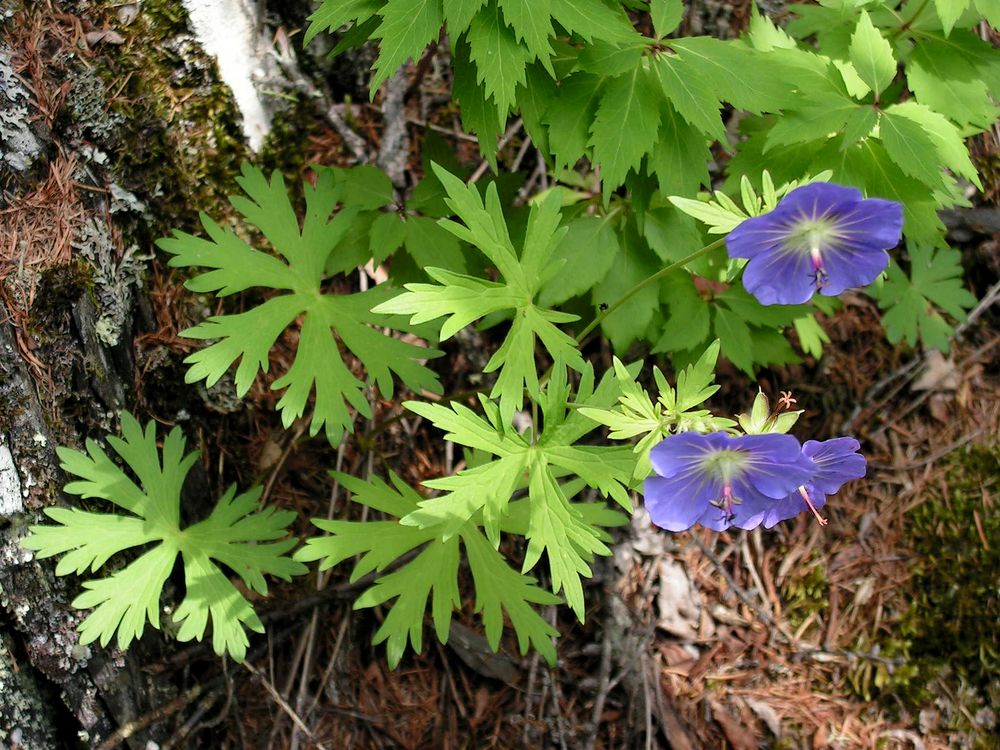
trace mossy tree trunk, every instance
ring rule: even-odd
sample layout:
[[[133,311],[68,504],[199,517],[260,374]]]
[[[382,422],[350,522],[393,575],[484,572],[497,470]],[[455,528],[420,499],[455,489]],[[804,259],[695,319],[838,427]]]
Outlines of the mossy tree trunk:
[[[164,738],[149,717],[176,696],[178,686],[156,679],[141,667],[164,659],[164,640],[152,630],[125,655],[112,647],[81,646],[76,629],[83,616],[71,606],[80,579],[55,577],[53,560],[37,560],[19,544],[31,524],[44,520],[43,508],[68,504],[54,447],[79,445],[116,429],[119,410],[155,406],[160,393],[183,391],[183,350],[157,296],[162,270],[153,259],[153,241],[173,227],[192,229],[198,209],[226,213],[223,201],[247,153],[238,110],[215,65],[188,27],[187,15],[180,1],[35,3],[22,0],[0,0],[0,746],[35,750],[122,741],[135,748]],[[143,383],[154,382],[158,393],[149,394]]]

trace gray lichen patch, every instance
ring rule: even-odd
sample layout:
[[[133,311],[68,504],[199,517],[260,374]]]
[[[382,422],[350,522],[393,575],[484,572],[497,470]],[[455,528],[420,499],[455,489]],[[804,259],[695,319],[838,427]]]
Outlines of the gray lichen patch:
[[[72,243],[74,249],[91,263],[94,269],[93,281],[99,302],[99,316],[94,329],[99,340],[107,346],[116,346],[130,316],[134,297],[134,289],[141,283],[144,264],[135,254],[136,246],[130,246],[119,258],[108,225],[96,216],[88,219],[81,227]]]
[[[0,45],[0,167],[18,172],[25,172],[33,163],[41,151],[41,145],[30,128],[28,104],[29,100],[28,93],[15,74],[11,61],[11,51],[6,45]]]
[[[67,102],[75,124],[88,135],[101,142],[105,142],[123,126],[124,118],[121,114],[109,110],[104,83],[95,69],[85,68],[73,78]]]
[[[8,518],[24,511],[21,482],[11,451],[5,443],[0,443],[0,519]]]
[[[0,696],[4,696],[0,703],[0,746],[28,748],[43,750],[58,747],[55,730],[49,720],[51,715],[39,690],[24,670],[18,668],[11,657],[11,649],[4,635],[0,631]]]

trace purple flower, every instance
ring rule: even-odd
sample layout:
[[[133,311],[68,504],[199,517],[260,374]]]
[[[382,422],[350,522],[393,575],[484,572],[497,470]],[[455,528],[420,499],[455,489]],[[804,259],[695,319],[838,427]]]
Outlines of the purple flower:
[[[831,297],[849,288],[865,286],[874,280],[887,266],[889,258],[886,251],[899,244],[903,221],[902,205],[897,202],[879,199],[864,199],[858,189],[827,183],[812,183],[793,190],[769,213],[746,220],[729,234],[726,240],[729,257],[750,259],[743,274],[743,285],[763,304],[799,304],[810,300],[814,290]]]
[[[651,450],[650,457],[656,476],[646,479],[644,486],[645,503],[654,524],[670,531],[684,531],[696,523],[718,531],[732,526],[748,529],[759,525],[773,504],[810,480],[816,471],[815,463],[804,454],[798,441],[789,435],[770,434],[733,437],[723,432],[704,434],[690,432],[668,436]]]
[[[840,437],[821,442],[807,441],[802,448],[802,454],[810,459],[815,465],[815,470],[809,481],[770,506],[763,519],[764,528],[771,528],[781,521],[789,519],[805,511],[811,511],[822,524],[827,524],[817,511],[826,504],[826,496],[835,493],[848,481],[865,476],[867,467],[865,458],[857,452],[860,447],[858,441],[850,437]]]

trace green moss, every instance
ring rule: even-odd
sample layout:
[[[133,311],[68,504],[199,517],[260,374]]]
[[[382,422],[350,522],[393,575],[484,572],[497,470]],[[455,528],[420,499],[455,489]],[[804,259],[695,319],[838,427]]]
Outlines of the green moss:
[[[1000,700],[1000,687],[995,681],[1000,665],[1000,518],[989,501],[1000,477],[1000,445],[971,447],[951,455],[943,488],[928,484],[924,501],[908,514],[909,542],[913,551],[912,575],[902,596],[909,602],[887,634],[876,643],[858,642],[856,651],[878,654],[879,660],[855,663],[847,676],[856,693],[867,699],[877,695],[888,708],[912,714],[932,705],[941,712],[936,730],[977,750],[1000,748],[1000,744],[982,711]]]
[[[911,642],[910,656],[929,665],[947,665],[972,685],[985,688],[1000,670],[1000,555],[1000,516],[988,503],[988,486],[995,487],[1000,474],[1000,444],[990,447],[976,446],[954,456],[947,477],[945,496],[932,496],[910,514],[912,544],[917,557],[911,584],[913,600],[901,629]]]
[[[814,613],[822,613],[828,606],[829,583],[827,578],[824,560],[818,554],[813,553],[791,571],[781,584],[781,592],[785,615],[789,623],[796,629]]]

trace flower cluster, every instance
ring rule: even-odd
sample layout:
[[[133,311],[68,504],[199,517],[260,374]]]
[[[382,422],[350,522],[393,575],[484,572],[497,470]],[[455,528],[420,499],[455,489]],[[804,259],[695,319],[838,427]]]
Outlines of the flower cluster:
[[[866,472],[866,459],[858,453],[859,443],[851,437],[836,438],[822,442],[808,441],[802,446],[793,436],[783,434],[733,435],[723,432],[700,434],[692,432],[670,435],[652,449],[650,457],[655,474],[644,482],[645,503],[654,524],[670,531],[685,531],[696,523],[718,531],[733,527],[749,529],[762,525],[768,529],[809,509],[822,524],[826,523],[817,510],[825,505],[827,495],[835,493],[849,480],[863,477]]]
[[[807,302],[815,291],[834,297],[849,288],[865,286],[875,280],[889,262],[887,251],[899,244],[903,222],[902,204],[882,199],[865,199],[857,189],[828,183],[812,183],[793,190],[769,213],[746,220],[728,235],[726,242],[729,257],[750,259],[743,274],[744,287],[763,304],[797,304]]]

